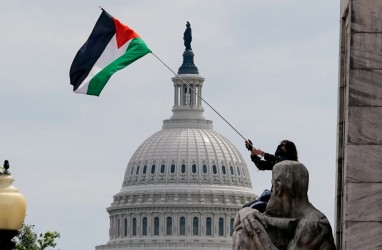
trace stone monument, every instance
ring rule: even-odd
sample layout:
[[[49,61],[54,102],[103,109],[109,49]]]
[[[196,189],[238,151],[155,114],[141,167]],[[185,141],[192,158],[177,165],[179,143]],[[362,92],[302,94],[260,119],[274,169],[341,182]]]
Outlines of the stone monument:
[[[336,249],[330,224],[325,215],[320,212],[309,202],[308,193],[309,174],[304,165],[296,161],[284,161],[275,165],[272,174],[272,194],[264,214],[254,209],[247,207],[240,210],[237,215],[234,223],[235,231],[233,237],[233,250],[271,250],[286,249],[290,250],[299,249],[309,249],[332,250]]]
[[[371,249],[382,249],[382,129],[382,44],[382,0],[341,0],[340,25],[340,52],[339,71],[338,102],[337,149],[337,176],[336,199],[336,244],[338,249]]]

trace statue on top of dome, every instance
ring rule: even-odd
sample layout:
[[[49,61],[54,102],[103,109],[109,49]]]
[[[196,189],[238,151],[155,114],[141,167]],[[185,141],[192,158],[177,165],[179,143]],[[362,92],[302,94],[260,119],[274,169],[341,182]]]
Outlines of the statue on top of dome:
[[[185,50],[192,50],[191,47],[192,35],[191,26],[190,28],[190,24],[187,20],[186,28],[187,27],[184,33],[184,35],[183,39],[184,39]]]

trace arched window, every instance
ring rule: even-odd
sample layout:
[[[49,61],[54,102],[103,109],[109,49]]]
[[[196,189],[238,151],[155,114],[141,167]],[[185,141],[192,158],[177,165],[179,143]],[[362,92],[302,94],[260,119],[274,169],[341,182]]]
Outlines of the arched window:
[[[147,236],[147,217],[143,217],[142,222],[142,234],[143,236]]]
[[[171,167],[171,173],[174,174],[176,170],[176,168],[175,164],[172,164]]]
[[[221,216],[221,218],[219,218],[218,232],[219,236],[224,236],[224,220]]]
[[[173,227],[172,217],[167,217],[166,222],[166,235],[172,235],[172,225]]]
[[[154,220],[154,235],[159,235],[159,224],[160,220],[159,222],[159,217],[155,217]]]
[[[230,171],[231,175],[234,175],[234,171],[232,166],[230,166]]]
[[[132,225],[132,236],[136,236],[137,234],[137,219],[135,218],[133,218]]]
[[[226,175],[226,169],[224,165],[222,167],[222,171],[223,175]]]
[[[163,174],[165,173],[165,164],[161,164],[161,166],[160,173]]]
[[[128,227],[127,218],[124,218],[124,236],[126,237],[128,234]]]
[[[181,216],[183,217],[180,217],[179,222],[179,235],[185,235],[185,217]]]
[[[140,166],[138,164],[136,171],[136,175],[140,174],[139,173]]]
[[[143,171],[143,175],[146,175],[147,169],[147,165],[144,165]]]
[[[193,217],[193,235],[199,235],[199,218],[197,217]]]
[[[217,169],[216,165],[213,165],[213,174],[217,174]]]
[[[231,218],[230,221],[230,236],[234,235],[233,234],[233,233],[234,227],[233,229],[234,222],[234,218]]]
[[[127,219],[126,217],[123,221],[123,236],[125,236],[126,238],[127,234]]]
[[[203,173],[206,174],[207,174],[208,170],[208,168],[206,164],[203,164]]]
[[[196,174],[195,173],[197,172],[197,169],[196,164],[193,164],[192,167],[192,173]]]
[[[241,168],[237,167],[237,172],[240,177],[241,174],[240,169]]]
[[[182,174],[186,173],[186,166],[187,165],[183,164],[181,166],[181,173],[184,173]]]
[[[151,174],[154,174],[155,173],[155,169],[156,167],[154,163],[151,168]]]
[[[211,217],[207,217],[206,220],[206,236],[212,236],[212,221]]]

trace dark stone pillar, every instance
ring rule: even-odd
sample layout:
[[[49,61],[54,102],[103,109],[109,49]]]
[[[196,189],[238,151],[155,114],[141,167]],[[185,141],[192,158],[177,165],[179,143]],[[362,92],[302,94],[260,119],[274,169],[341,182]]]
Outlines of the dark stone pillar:
[[[339,83],[337,145],[337,184],[336,207],[336,241],[338,249],[379,249],[382,245],[382,115],[382,0],[341,0],[341,18]]]

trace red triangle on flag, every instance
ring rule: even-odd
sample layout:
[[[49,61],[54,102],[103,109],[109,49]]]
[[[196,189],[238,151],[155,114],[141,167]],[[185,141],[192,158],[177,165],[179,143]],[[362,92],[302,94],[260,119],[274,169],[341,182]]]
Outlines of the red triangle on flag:
[[[118,49],[123,46],[126,42],[134,38],[138,38],[139,36],[137,33],[126,25],[120,22],[118,19],[114,18],[114,21],[116,32],[117,47]]]

